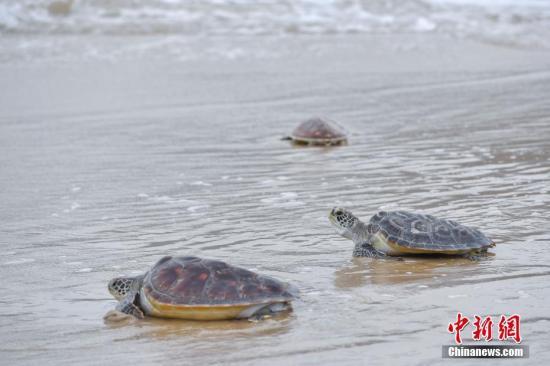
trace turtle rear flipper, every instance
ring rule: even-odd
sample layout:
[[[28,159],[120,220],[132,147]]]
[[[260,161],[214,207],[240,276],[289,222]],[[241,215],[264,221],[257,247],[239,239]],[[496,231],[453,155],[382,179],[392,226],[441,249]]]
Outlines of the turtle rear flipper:
[[[277,303],[269,304],[264,306],[260,306],[254,307],[246,311],[241,314],[242,317],[247,319],[252,322],[255,322],[269,318],[279,313],[287,311],[291,309],[290,303],[284,302],[279,302]]]
[[[145,317],[143,311],[136,305],[136,301],[137,293],[131,291],[124,299],[120,301],[116,308],[120,312],[131,315],[139,319],[143,319]]]
[[[477,262],[481,261],[490,257],[490,253],[487,250],[487,248],[482,248],[484,249],[476,250],[472,251],[463,255],[463,257],[472,261]]]

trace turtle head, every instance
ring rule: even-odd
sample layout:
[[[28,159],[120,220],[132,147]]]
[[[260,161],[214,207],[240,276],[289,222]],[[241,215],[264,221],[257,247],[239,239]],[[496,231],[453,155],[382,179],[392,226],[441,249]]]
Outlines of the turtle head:
[[[126,297],[126,296],[130,291],[134,290],[136,286],[138,281],[138,277],[119,277],[109,280],[108,289],[111,294],[115,299],[120,300]]]
[[[367,226],[353,214],[349,211],[343,208],[336,207],[332,209],[329,215],[329,220],[337,230],[339,234],[346,238],[353,240],[355,242],[363,242],[368,240],[368,235]]]
[[[353,235],[352,236],[355,225],[360,222],[358,218],[349,211],[343,208],[336,207],[332,209],[329,215],[329,219],[333,225],[337,230],[339,234],[349,239],[352,239]]]

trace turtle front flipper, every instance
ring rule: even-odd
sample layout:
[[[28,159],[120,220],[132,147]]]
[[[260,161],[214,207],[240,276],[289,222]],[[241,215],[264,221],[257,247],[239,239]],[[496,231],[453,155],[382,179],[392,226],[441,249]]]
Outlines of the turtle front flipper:
[[[119,303],[116,308],[116,310],[121,312],[127,314],[131,315],[139,319],[143,319],[145,316],[142,310],[138,307],[136,303],[136,299],[138,294],[135,292],[131,292],[123,299]]]
[[[366,242],[361,244],[357,244],[354,249],[353,254],[354,257],[360,257],[381,258],[387,258],[388,256],[384,253],[374,248],[370,243]]]
[[[388,259],[400,261],[404,260],[403,258],[394,256],[390,256],[383,252],[375,249],[370,243],[366,242],[361,244],[357,244],[354,249],[353,254],[354,257],[366,257],[380,259]]]

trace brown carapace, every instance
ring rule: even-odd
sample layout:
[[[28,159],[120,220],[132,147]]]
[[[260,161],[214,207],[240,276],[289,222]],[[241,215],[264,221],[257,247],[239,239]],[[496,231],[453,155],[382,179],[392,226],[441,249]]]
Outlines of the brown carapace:
[[[299,124],[290,135],[286,139],[290,140],[295,144],[299,145],[320,146],[342,145],[347,143],[347,137],[343,131],[338,127],[336,123],[327,119],[319,117],[313,117]]]
[[[260,274],[219,261],[188,256],[190,257],[164,257],[149,271],[144,280],[143,289],[146,295],[164,304],[209,305],[219,304],[227,305],[232,304],[255,304],[263,302],[282,301],[288,301],[294,297],[292,290],[288,284]]]

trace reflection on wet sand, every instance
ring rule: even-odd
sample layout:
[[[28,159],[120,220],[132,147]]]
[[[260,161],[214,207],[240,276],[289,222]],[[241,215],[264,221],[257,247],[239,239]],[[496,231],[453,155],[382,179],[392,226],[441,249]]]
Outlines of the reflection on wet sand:
[[[200,321],[173,319],[165,319],[149,317],[145,319],[139,320],[130,316],[123,319],[119,318],[114,321],[106,319],[104,323],[108,328],[115,329],[125,327],[139,329],[140,333],[132,333],[131,338],[153,338],[159,340],[185,336],[202,337],[207,337],[214,336],[217,338],[229,338],[237,336],[244,337],[268,336],[282,334],[288,331],[291,322],[293,317],[291,312],[285,312],[259,321],[243,320],[213,321]]]
[[[334,282],[336,287],[341,289],[359,287],[369,284],[404,284],[429,279],[435,279],[441,277],[446,277],[450,274],[460,272],[465,268],[470,268],[477,265],[479,262],[460,257],[416,257],[404,258],[404,260],[388,259],[380,259],[353,257],[349,263],[335,272],[335,278]]]

